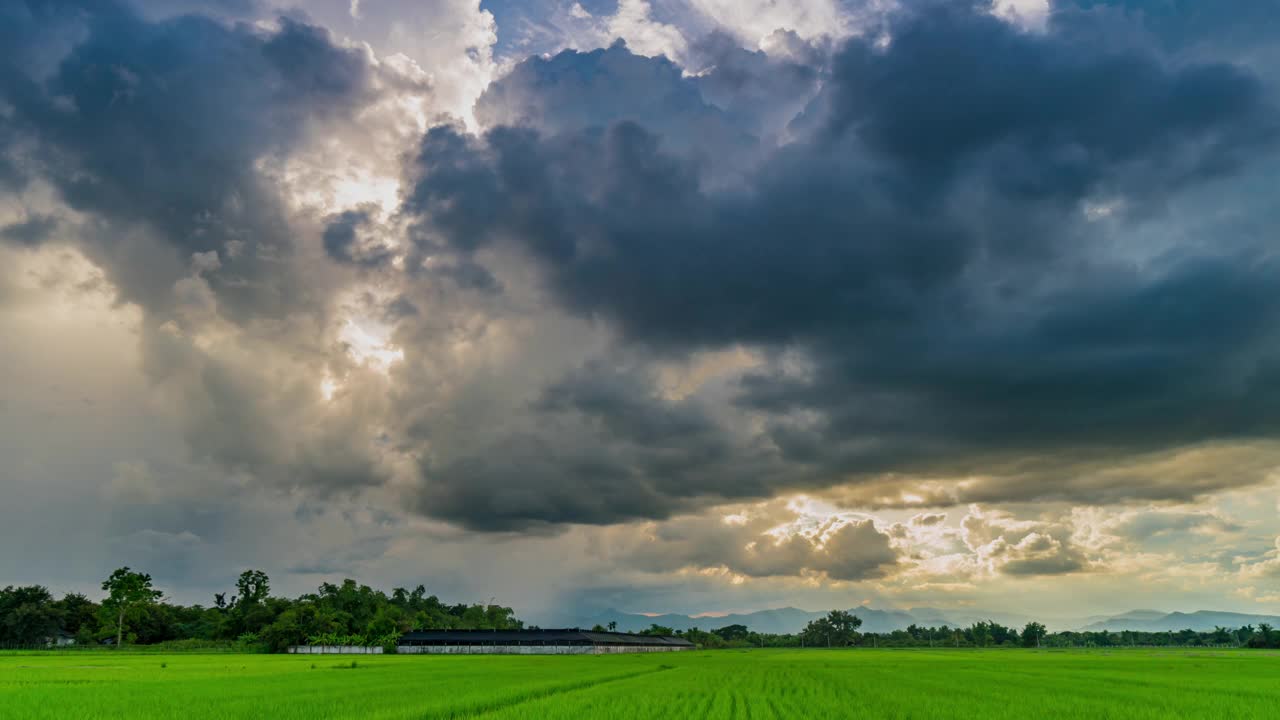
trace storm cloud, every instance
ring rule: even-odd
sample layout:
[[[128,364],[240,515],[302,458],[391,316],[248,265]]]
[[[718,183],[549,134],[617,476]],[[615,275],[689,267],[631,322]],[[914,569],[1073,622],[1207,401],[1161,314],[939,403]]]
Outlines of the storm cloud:
[[[290,266],[274,261],[295,251],[281,197],[258,169],[267,156],[287,154],[306,138],[308,129],[338,118],[373,93],[373,69],[362,51],[334,46],[326,30],[283,18],[274,32],[188,14],[154,23],[138,16],[127,4],[51,1],[11,4],[5,12],[6,49],[0,61],[0,92],[11,108],[9,116],[24,175],[39,177],[57,188],[67,205],[102,224],[88,232],[87,251],[111,270],[124,299],[152,307],[163,305],[192,252],[220,252],[226,263],[225,272],[207,278],[227,309],[250,315],[279,313],[306,296]]]
[[[569,555],[557,579],[676,595],[743,586],[744,599],[867,589],[871,596],[928,602],[927,593],[1122,576],[1185,591],[1167,567],[1251,582],[1249,602],[1274,596],[1275,532],[1255,518],[1280,466],[1280,319],[1273,192],[1280,153],[1276,3],[1058,0],[1031,14],[973,0],[775,3],[560,3],[538,0],[516,9],[460,0],[413,3],[23,0],[0,8],[0,331],[0,422],[14,507],[67,508],[103,552],[187,581],[197,560],[227,572],[257,542],[299,584],[336,572],[429,568],[468,592],[475,559],[501,555],[503,582]]]
[[[1117,46],[1113,37],[1077,32],[1024,33],[979,8],[932,4],[894,19],[887,45],[855,37],[836,52],[824,87],[791,126],[798,139],[764,153],[740,181],[727,183],[683,145],[696,133],[645,120],[654,109],[608,99],[671,93],[666,61],[634,57],[626,63],[654,71],[602,76],[598,61],[623,48],[530,61],[493,87],[478,104],[490,116],[520,121],[475,137],[444,126],[429,131],[417,160],[417,179],[403,209],[421,222],[416,236],[428,252],[472,259],[491,248],[513,248],[538,264],[547,287],[565,311],[605,322],[637,351],[678,358],[740,346],[777,359],[790,352],[803,358],[803,372],[768,359],[740,379],[734,407],[759,418],[765,431],[745,440],[725,426],[720,444],[750,444],[766,474],[741,474],[727,461],[698,457],[698,481],[650,496],[669,477],[637,467],[534,473],[519,491],[553,480],[557,496],[600,497],[599,481],[646,488],[645,500],[627,504],[641,518],[679,509],[687,495],[762,497],[785,488],[829,486],[891,473],[972,473],[1057,452],[1083,460],[1114,459],[1212,441],[1270,438],[1276,429],[1277,305],[1267,237],[1248,234],[1190,238],[1179,244],[1135,238],[1166,222],[1166,206],[1212,187],[1276,151],[1277,115],[1262,81],[1246,68],[1226,62],[1180,61],[1140,43]],[[1003,497],[1091,499],[1086,479],[1030,471]],[[1125,487],[1133,496],[1183,498],[1185,491],[1135,477]],[[517,98],[538,97],[548,76],[555,82],[546,111]],[[447,474],[427,480],[437,498],[456,482]],[[629,441],[616,421],[601,443]],[[597,84],[563,81],[567,77],[610,78]],[[556,519],[531,505],[532,519]],[[692,81],[680,107],[691,107]]]

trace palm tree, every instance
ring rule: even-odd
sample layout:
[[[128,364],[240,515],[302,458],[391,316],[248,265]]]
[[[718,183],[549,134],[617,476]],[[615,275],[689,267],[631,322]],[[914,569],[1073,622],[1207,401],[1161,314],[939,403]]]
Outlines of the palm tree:
[[[1259,623],[1258,628],[1258,634],[1262,642],[1262,647],[1271,647],[1273,644],[1273,628],[1270,624],[1264,623]]]

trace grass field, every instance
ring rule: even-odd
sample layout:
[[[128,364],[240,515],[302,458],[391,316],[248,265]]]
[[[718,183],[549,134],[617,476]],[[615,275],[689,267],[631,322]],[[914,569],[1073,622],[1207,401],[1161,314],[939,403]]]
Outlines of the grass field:
[[[574,718],[878,718],[1212,718],[1280,718],[1280,654],[1257,651],[1186,651],[860,650],[730,651],[618,656],[393,656],[165,655],[95,652],[0,654],[0,718],[157,718],[189,720],[244,718]]]

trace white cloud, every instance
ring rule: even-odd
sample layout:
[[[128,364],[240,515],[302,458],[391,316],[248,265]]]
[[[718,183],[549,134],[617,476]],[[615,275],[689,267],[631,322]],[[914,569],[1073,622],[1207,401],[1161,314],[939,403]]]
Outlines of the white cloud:
[[[1280,583],[1280,538],[1276,537],[1274,549],[1267,551],[1259,560],[1241,560],[1239,573],[1242,581],[1269,581],[1273,583]],[[1268,587],[1280,587],[1280,584],[1275,584]]]
[[[695,10],[744,40],[748,47],[757,47],[776,30],[793,30],[806,40],[823,36],[842,37],[849,33],[853,18],[834,0],[797,0],[793,2],[777,2],[773,0],[690,0],[690,4]]]
[[[687,48],[687,41],[678,27],[653,20],[650,3],[645,0],[619,0],[616,13],[609,17],[607,28],[610,35],[625,40],[629,48],[635,53],[647,56],[664,56],[677,62],[683,62]]]
[[[996,15],[1027,30],[1043,31],[1047,24],[1052,8],[1049,0],[995,0],[993,11]]]

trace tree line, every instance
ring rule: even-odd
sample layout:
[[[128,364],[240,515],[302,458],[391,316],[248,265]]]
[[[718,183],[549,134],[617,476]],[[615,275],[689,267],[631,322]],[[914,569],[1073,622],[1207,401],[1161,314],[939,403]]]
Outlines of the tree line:
[[[61,637],[78,645],[153,645],[162,643],[177,647],[222,647],[254,651],[281,652],[290,645],[313,644],[387,645],[409,630],[431,628],[464,629],[516,629],[524,627],[511,608],[492,604],[447,604],[420,585],[413,589],[395,588],[389,594],[348,579],[337,584],[324,582],[315,591],[292,599],[271,595],[268,574],[254,569],[241,573],[233,591],[215,594],[210,605],[184,605],[166,602],[149,575],[126,567],[116,570],[102,583],[103,599],[95,601],[80,593],[68,593],[58,600],[43,586],[4,587],[0,592],[0,646],[35,647],[55,643]]]
[[[413,589],[395,588],[389,594],[347,578],[338,584],[323,582],[316,591],[291,599],[271,595],[268,575],[255,569],[241,573],[232,592],[215,594],[209,606],[167,603],[149,575],[126,567],[114,571],[102,584],[103,599],[96,601],[75,592],[56,599],[47,588],[38,585],[0,588],[0,647],[39,647],[66,637],[78,646],[164,644],[171,647],[212,648],[280,652],[292,645],[393,645],[404,632],[426,629],[519,629],[525,627],[511,608],[493,604],[447,604],[420,585]],[[740,623],[706,631],[697,628],[678,630],[654,624],[640,634],[678,636],[706,649],[761,647],[910,647],[959,648],[1042,647],[1046,648],[1158,646],[1280,648],[1280,631],[1265,623],[1201,632],[1188,629],[1170,632],[1116,631],[1048,632],[1043,624],[1029,621],[1021,630],[986,620],[964,628],[914,626],[885,633],[858,632],[863,620],[848,611],[835,610],[809,623],[799,634],[756,633]],[[616,631],[615,622],[593,630]]]
[[[1021,630],[991,621],[976,622],[967,627],[909,625],[906,629],[878,633],[858,631],[862,624],[861,619],[849,612],[836,610],[811,622],[799,633],[785,634],[756,633],[740,623],[708,631],[693,628],[683,632],[654,624],[642,633],[683,637],[706,649],[759,647],[792,648],[812,647],[949,648],[1016,648],[1150,647],[1154,646],[1280,648],[1280,631],[1265,623],[1232,629],[1218,627],[1211,631],[1198,632],[1190,629],[1170,632],[1122,631],[1066,631],[1049,633],[1045,624],[1029,621]]]

